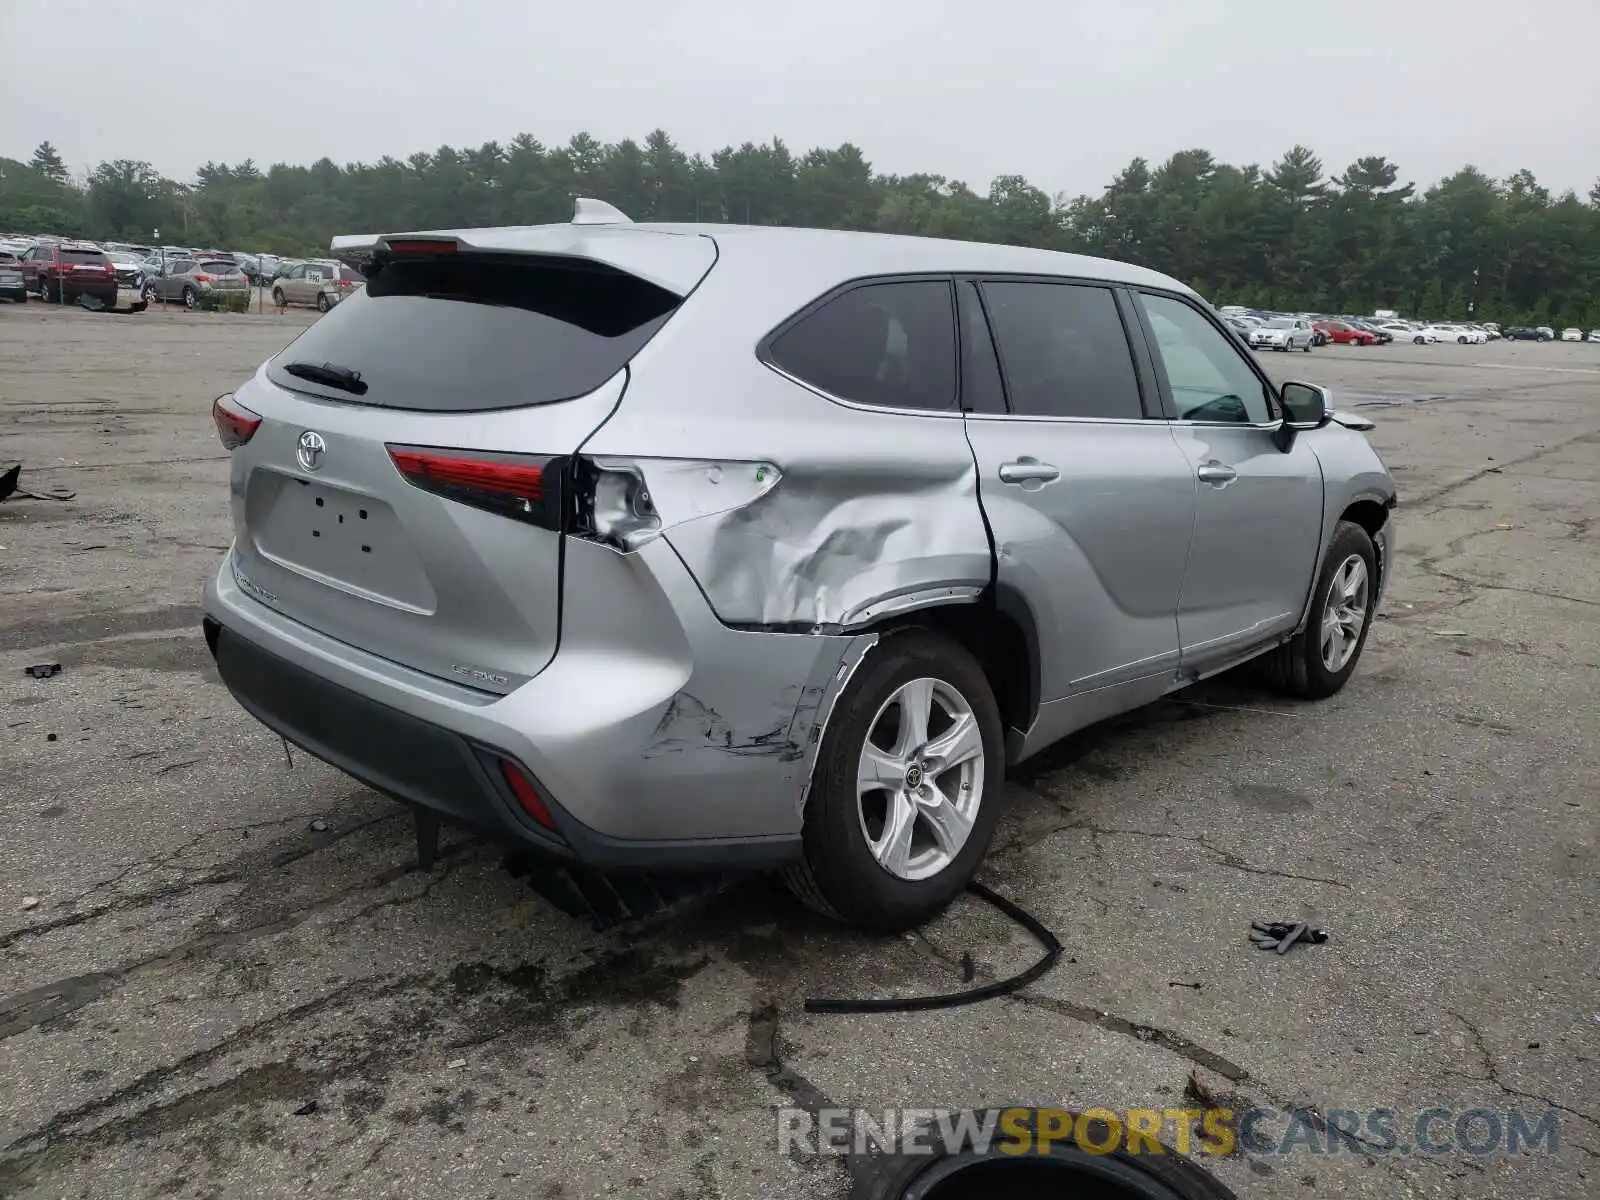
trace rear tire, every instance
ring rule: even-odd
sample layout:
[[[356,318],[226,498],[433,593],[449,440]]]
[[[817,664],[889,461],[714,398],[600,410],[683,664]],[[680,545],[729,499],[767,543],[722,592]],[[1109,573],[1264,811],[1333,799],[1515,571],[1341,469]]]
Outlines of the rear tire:
[[[1375,548],[1365,528],[1348,521],[1339,522],[1319,575],[1305,629],[1260,660],[1270,683],[1287,694],[1306,699],[1324,699],[1336,693],[1346,684],[1360,658],[1372,624],[1379,583]]]
[[[1304,353],[1311,353],[1312,349],[1312,341],[1308,339],[1306,343],[1302,348]]]
[[[280,288],[274,288],[272,292],[273,303],[281,310],[287,307],[284,294]]]
[[[319,292],[317,297],[316,306],[318,312],[325,313],[329,311],[330,305],[327,294],[323,292]]]
[[[193,288],[185,286],[182,291],[181,297],[183,304],[186,309],[193,310],[196,306],[197,296]]]
[[[969,652],[948,637],[921,629],[889,634],[862,662],[836,703],[813,770],[804,815],[802,860],[786,869],[785,882],[800,900],[827,916],[886,934],[912,928],[938,915],[967,885],[984,859],[998,817],[1004,776],[1004,741],[998,709],[985,673]],[[937,755],[942,742],[951,751],[945,767]],[[902,723],[925,707],[923,723]],[[893,786],[872,787],[879,777]]]

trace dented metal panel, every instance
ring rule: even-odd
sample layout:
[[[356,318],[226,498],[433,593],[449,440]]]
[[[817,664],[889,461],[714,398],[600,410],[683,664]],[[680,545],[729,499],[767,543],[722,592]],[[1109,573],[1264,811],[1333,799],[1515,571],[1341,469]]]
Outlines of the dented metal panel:
[[[976,469],[957,421],[929,421],[921,441],[928,445],[928,458],[911,456],[867,464],[824,455],[784,460],[782,484],[754,505],[686,524],[668,535],[722,621],[743,626],[801,626],[823,630],[851,629],[892,613],[917,607],[971,601],[989,580],[991,554],[978,503]]]

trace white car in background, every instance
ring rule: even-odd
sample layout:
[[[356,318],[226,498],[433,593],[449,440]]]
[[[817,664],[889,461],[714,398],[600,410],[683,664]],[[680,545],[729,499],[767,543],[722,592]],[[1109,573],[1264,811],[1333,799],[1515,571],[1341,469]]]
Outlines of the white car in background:
[[[1455,342],[1461,344],[1482,344],[1487,342],[1487,335],[1481,331],[1472,331],[1463,326],[1447,324],[1438,324],[1424,327],[1418,334],[1429,335],[1426,340],[1440,342]]]
[[[1587,341],[1591,343],[1600,343],[1600,329],[1594,329],[1588,332]]]
[[[1561,334],[1561,340],[1565,342],[1579,342],[1583,341],[1583,332],[1579,329],[1570,327],[1563,330]]]

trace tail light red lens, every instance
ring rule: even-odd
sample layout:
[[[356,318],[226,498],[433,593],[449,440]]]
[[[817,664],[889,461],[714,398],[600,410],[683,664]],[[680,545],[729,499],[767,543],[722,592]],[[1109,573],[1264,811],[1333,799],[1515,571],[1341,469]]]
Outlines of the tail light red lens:
[[[532,782],[517,764],[507,759],[500,759],[501,773],[518,804],[535,822],[553,831],[557,829],[545,802]]]
[[[207,283],[213,282],[213,276],[206,274],[195,274],[193,277],[196,282]]]
[[[388,445],[387,449],[398,472],[412,485],[445,498],[508,517],[552,529],[560,529],[559,499],[562,462],[556,459],[410,446]]]
[[[236,402],[230,393],[219,397],[213,403],[212,416],[220,439],[224,447],[230,451],[248,442],[260,426],[262,418]]]

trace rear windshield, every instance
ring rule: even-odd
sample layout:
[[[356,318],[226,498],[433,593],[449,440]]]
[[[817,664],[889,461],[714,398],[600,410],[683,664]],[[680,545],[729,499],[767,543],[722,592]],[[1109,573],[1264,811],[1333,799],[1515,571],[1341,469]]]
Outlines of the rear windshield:
[[[63,262],[104,264],[108,260],[102,252],[96,250],[74,249],[62,249],[60,253],[60,258]]]
[[[211,273],[221,275],[237,274],[241,273],[235,263],[228,261],[208,260],[200,264],[201,270]]]
[[[590,393],[622,368],[668,320],[682,298],[644,280],[588,260],[546,258],[537,260],[462,256],[387,263],[269,363],[269,377],[282,386],[343,401],[411,411],[483,411],[553,403]],[[359,372],[366,389],[360,396],[293,376],[282,369],[293,363],[326,364]]]

